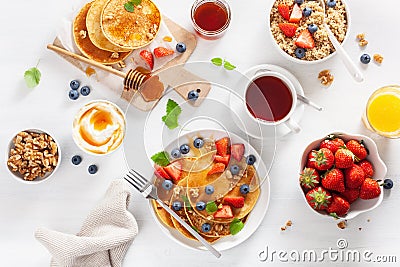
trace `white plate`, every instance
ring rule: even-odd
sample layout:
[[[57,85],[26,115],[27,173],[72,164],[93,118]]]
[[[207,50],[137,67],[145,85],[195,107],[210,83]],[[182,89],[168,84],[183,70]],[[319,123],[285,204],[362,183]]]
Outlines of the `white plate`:
[[[229,102],[231,110],[237,115],[244,124],[238,124],[242,131],[256,138],[262,139],[265,138],[281,138],[292,132],[284,123],[276,126],[271,126],[263,125],[247,118],[247,113],[245,109],[244,98],[246,88],[243,86],[237,86],[237,92],[231,93]],[[245,72],[246,79],[251,79],[255,74],[257,72],[261,70],[268,70],[280,73],[288,78],[294,86],[297,93],[304,96],[304,92],[302,86],[295,76],[285,69],[275,65],[267,64],[261,64],[263,65],[258,65],[251,68]],[[299,124],[301,118],[304,112],[304,105],[302,102],[298,101],[294,112],[292,118]]]
[[[265,215],[269,205],[270,193],[270,186],[267,169],[260,156],[254,148],[249,145],[244,139],[234,134],[221,130],[199,130],[182,135],[174,141],[166,146],[164,150],[169,152],[180,144],[187,143],[188,138],[199,135],[205,138],[211,138],[215,140],[224,137],[229,136],[232,143],[241,143],[245,144],[245,155],[252,154],[256,156],[257,160],[254,166],[256,169],[261,181],[260,195],[256,205],[249,215],[244,228],[237,235],[224,237],[214,243],[213,246],[220,251],[226,250],[234,247],[245,241],[248,238],[254,233],[262,221]],[[170,238],[176,242],[188,248],[200,250],[206,250],[204,246],[202,246],[200,242],[187,238],[178,231],[165,225],[160,221],[155,213],[151,202],[149,202],[149,208],[153,217],[164,233]]]

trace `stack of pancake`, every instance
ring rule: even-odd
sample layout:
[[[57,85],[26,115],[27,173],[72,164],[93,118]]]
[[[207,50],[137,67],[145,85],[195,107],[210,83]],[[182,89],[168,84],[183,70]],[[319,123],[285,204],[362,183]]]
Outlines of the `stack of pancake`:
[[[135,49],[148,45],[155,39],[160,27],[161,20],[161,16],[159,11],[155,4],[149,0],[142,0],[140,5],[135,6],[134,11],[130,12],[123,7],[127,0],[95,0],[84,5],[77,15],[73,23],[73,34],[75,43],[82,54],[88,58],[106,65],[115,64],[125,59]]]

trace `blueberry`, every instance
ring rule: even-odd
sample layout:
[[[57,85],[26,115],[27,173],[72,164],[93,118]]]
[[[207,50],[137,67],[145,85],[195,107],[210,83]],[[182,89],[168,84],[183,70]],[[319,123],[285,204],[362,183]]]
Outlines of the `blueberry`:
[[[328,7],[332,8],[336,6],[336,0],[327,0],[327,3]]]
[[[198,211],[202,211],[204,210],[206,206],[205,202],[201,201],[200,201],[196,203],[196,208]]]
[[[179,201],[174,201],[172,205],[172,208],[176,211],[177,211],[181,210],[182,206],[182,203]]]
[[[371,61],[371,57],[367,54],[363,54],[360,58],[360,60],[363,64],[367,64]]]
[[[85,96],[89,95],[91,90],[90,89],[88,86],[83,86],[80,91],[80,93],[84,96]]]
[[[198,99],[199,95],[200,94],[196,91],[194,90],[190,90],[192,91],[189,91],[188,95],[188,99],[194,101],[196,101]]]
[[[318,30],[318,26],[314,24],[310,24],[309,26],[308,24],[308,28],[309,32],[313,34],[314,33]]]
[[[203,139],[199,138],[196,138],[193,143],[193,144],[195,148],[199,148],[203,147],[204,143]]]
[[[73,90],[77,90],[79,88],[80,84],[81,83],[77,80],[72,80],[70,83],[70,88]]]
[[[186,51],[186,47],[185,43],[181,42],[179,42],[178,44],[177,42],[176,49],[179,53],[184,53]]]
[[[98,167],[97,166],[93,164],[94,165],[90,165],[88,168],[88,172],[91,174],[93,174],[97,173],[98,169]]]
[[[76,90],[70,90],[69,93],[69,97],[71,100],[75,100],[79,98],[79,92]]]
[[[72,164],[77,165],[79,165],[82,161],[82,160],[81,156],[77,155],[74,155],[71,160],[72,162]]]
[[[313,10],[309,7],[305,7],[302,12],[304,17],[307,17],[311,15],[312,11]]]
[[[201,227],[202,232],[209,232],[211,229],[211,225],[208,223],[204,223]]]
[[[384,181],[383,188],[386,189],[392,189],[393,185],[393,181],[390,179],[385,179]]]
[[[168,191],[169,190],[173,187],[173,185],[172,181],[168,180],[164,180],[162,183],[162,187],[166,190]]]
[[[239,173],[240,169],[238,165],[232,165],[230,168],[230,170],[233,175],[237,175]]]
[[[244,194],[248,194],[250,190],[249,185],[245,184],[244,184],[240,186],[240,193],[246,195]]]
[[[183,154],[188,154],[190,150],[190,147],[186,144],[184,144],[180,146],[180,152]]]
[[[180,150],[176,148],[177,149],[173,149],[171,152],[171,156],[174,158],[178,158],[182,155],[181,154]]]
[[[205,188],[205,190],[206,194],[210,195],[214,193],[214,187],[211,185],[207,185]]]
[[[251,154],[251,155],[248,156],[246,160],[246,162],[248,165],[252,165],[256,162],[256,158],[255,156]]]
[[[303,4],[304,0],[295,0],[295,4],[296,3],[300,5]]]
[[[303,48],[296,48],[295,53],[296,57],[300,59],[304,57],[306,52],[307,51]]]

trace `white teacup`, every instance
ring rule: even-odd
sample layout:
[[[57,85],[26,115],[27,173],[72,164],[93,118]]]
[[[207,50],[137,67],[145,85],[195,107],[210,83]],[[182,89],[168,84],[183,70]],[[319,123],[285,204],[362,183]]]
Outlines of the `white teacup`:
[[[292,116],[296,107],[297,103],[297,93],[294,86],[290,80],[286,77],[278,72],[267,70],[258,70],[255,74],[250,80],[247,84],[245,88],[243,97],[244,101],[245,109],[249,118],[259,124],[269,126],[276,126],[281,124],[285,124],[292,132],[297,133],[301,130],[300,126],[293,120]],[[248,103],[247,94],[250,87],[257,80],[263,77],[274,77],[280,80],[287,89],[290,94],[292,99],[289,111],[281,118],[277,120],[270,120],[259,118],[256,113],[254,116],[250,111],[248,107]],[[268,104],[265,98],[265,108],[272,110]],[[261,87],[259,91],[262,91]]]

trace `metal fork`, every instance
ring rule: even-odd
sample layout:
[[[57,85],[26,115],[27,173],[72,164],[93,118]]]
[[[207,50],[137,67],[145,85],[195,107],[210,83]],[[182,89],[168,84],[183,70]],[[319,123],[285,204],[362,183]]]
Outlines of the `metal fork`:
[[[132,169],[131,169],[127,175],[123,178],[139,191],[142,195],[148,199],[153,199],[161,206],[188,231],[209,250],[212,254],[218,258],[221,256],[221,253],[212,246],[196,231],[183,220],[171,209],[162,201],[158,197],[157,188],[144,177],[139,173]]]

